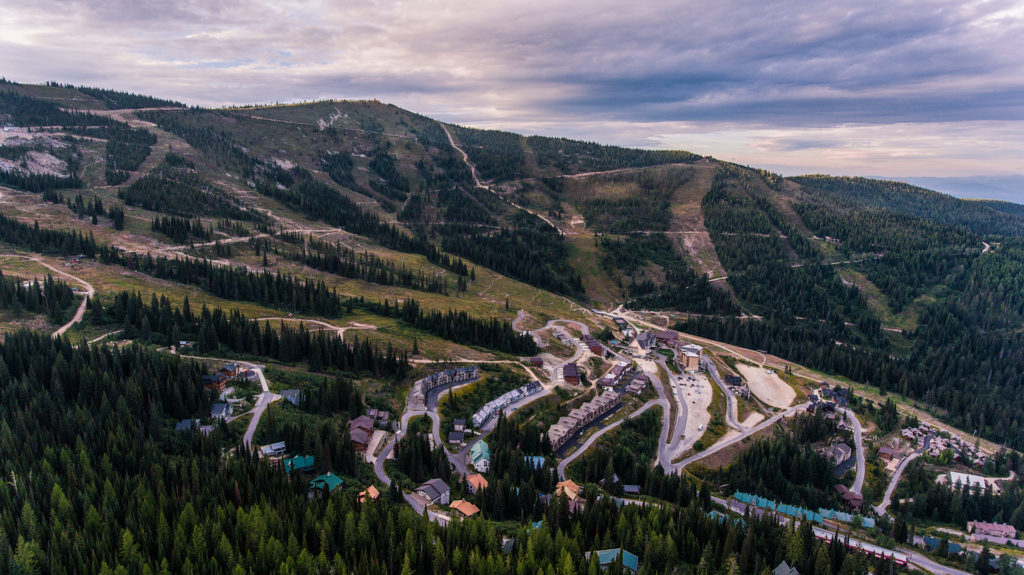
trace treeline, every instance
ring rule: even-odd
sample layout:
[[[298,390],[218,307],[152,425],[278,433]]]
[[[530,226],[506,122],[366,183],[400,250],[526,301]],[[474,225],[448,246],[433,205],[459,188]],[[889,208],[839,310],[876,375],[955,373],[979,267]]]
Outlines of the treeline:
[[[524,166],[526,157],[522,135],[495,130],[483,130],[450,125],[449,129],[460,144],[460,148],[466,152],[481,179],[501,181],[521,178],[525,176]]]
[[[382,178],[383,182],[370,179],[371,187],[380,194],[395,200],[405,200],[410,190],[409,180],[399,172],[394,157],[389,154],[387,150],[389,146],[376,150],[369,164],[370,168]]]
[[[105,126],[82,127],[73,130],[73,133],[88,137],[106,140],[105,154],[106,162],[105,177],[107,185],[117,185],[127,180],[133,171],[137,170],[144,160],[149,156],[152,147],[158,141],[154,134],[143,128],[132,128],[126,123],[117,123]]]
[[[369,341],[356,338],[349,344],[332,332],[307,330],[303,324],[293,327],[284,321],[275,329],[267,322],[252,321],[236,310],[227,314],[219,308],[211,311],[204,305],[198,314],[192,313],[187,297],[180,309],[172,306],[165,296],[152,295],[147,306],[139,293],[119,292],[109,306],[104,306],[98,298],[93,298],[89,305],[90,321],[95,325],[119,325],[123,328],[122,337],[171,346],[183,341],[196,341],[199,353],[209,354],[226,351],[252,356],[270,358],[286,363],[306,361],[311,371],[335,370],[354,373],[369,373],[377,377],[400,379],[410,370],[405,354],[396,352],[390,345],[383,349]]]
[[[213,232],[211,227],[204,227],[202,223],[198,218],[191,220],[185,218],[174,216],[166,217],[160,216],[152,220],[151,225],[151,230],[167,236],[174,242],[178,244],[183,244],[194,238],[202,240],[210,240]]]
[[[19,248],[34,252],[52,255],[84,255],[89,258],[94,258],[99,249],[98,245],[90,232],[88,236],[77,230],[70,231],[40,228],[37,220],[32,226],[0,213],[0,240]]]
[[[417,301],[408,297],[403,302],[392,305],[386,298],[383,303],[360,302],[372,313],[386,317],[395,317],[410,326],[450,341],[467,345],[484,347],[511,354],[523,356],[537,354],[539,350],[533,338],[526,334],[521,334],[513,330],[510,323],[496,318],[474,318],[464,311],[423,310]]]
[[[963,228],[977,234],[1024,235],[1024,216],[1000,209],[988,203],[964,200],[901,182],[852,177],[835,177],[819,175],[790,178],[802,185],[827,197],[832,201],[852,204],[857,206],[891,211],[895,213],[931,221],[948,226]]]
[[[220,217],[259,222],[267,222],[266,216],[253,210],[247,209],[230,200],[228,194],[214,186],[202,176],[187,167],[177,167],[165,161],[151,173],[141,178],[125,188],[118,190],[118,196],[128,205],[162,213],[184,217]]]
[[[67,188],[81,188],[83,183],[79,176],[73,173],[67,176],[60,176],[42,173],[32,173],[15,169],[0,170],[0,184],[32,193],[45,193],[53,190]]]
[[[134,109],[154,107],[182,107],[186,106],[180,102],[127,92],[83,86],[78,86],[73,88],[87,95],[107,103],[113,109]]]
[[[341,276],[358,279],[378,284],[403,287],[428,292],[448,294],[449,285],[445,274],[432,274],[428,276],[422,271],[397,266],[392,262],[367,252],[359,253],[338,243],[332,244],[324,241],[310,240],[300,252],[291,252],[288,257],[309,267]],[[462,271],[466,270],[466,265],[460,260],[449,265]],[[460,291],[464,291],[465,284],[460,276],[458,284]]]
[[[16,277],[6,277],[0,269],[0,309],[10,310],[17,314],[22,311],[38,314],[46,314],[55,324],[63,321],[66,310],[75,303],[75,295],[71,288],[63,281],[55,280],[48,274],[41,284],[38,280],[26,281]]]
[[[702,157],[686,151],[668,150],[653,150],[602,145],[597,143],[561,138],[555,138],[540,136],[527,136],[525,141],[530,150],[534,152],[540,167],[551,166],[566,174],[595,171],[604,171],[629,167],[642,167],[662,164],[683,163],[693,163]]]
[[[429,439],[430,429],[430,419],[424,416],[420,416],[420,420],[411,420],[408,425],[409,429],[395,448],[395,467],[412,483],[407,487],[411,489],[427,480],[438,477],[447,483],[452,479],[452,468],[442,446],[432,447]]]
[[[603,235],[598,242],[602,253],[600,262],[605,271],[614,277],[624,276],[630,280],[626,290],[631,299],[629,306],[639,308],[667,308],[696,313],[723,315],[737,314],[739,310],[727,290],[715,288],[705,274],[697,274],[677,252],[676,248],[665,234],[635,234],[618,240]],[[644,270],[649,263],[653,263],[664,269],[664,277],[650,278]]]
[[[33,127],[60,127],[64,128],[94,126],[114,126],[122,123],[107,117],[89,113],[71,112],[63,110],[55,103],[42,99],[22,95],[10,90],[0,90],[0,117],[7,117],[13,125]]]
[[[454,224],[439,226],[437,231],[442,237],[442,249],[521,281],[554,292],[567,295],[580,295],[584,292],[581,277],[568,261],[569,249],[556,231],[538,218],[525,212],[517,212],[511,228],[502,228],[497,233],[479,228]]]
[[[336,153],[328,153],[320,156],[319,161],[321,167],[336,184],[352,189],[357,188],[351,171],[354,167],[354,162],[349,154],[342,152]]]
[[[197,286],[218,297],[233,300],[251,301],[267,306],[305,315],[313,315],[331,318],[341,317],[346,301],[333,289],[329,289],[324,281],[303,281],[289,275],[280,273],[272,274],[268,271],[254,272],[242,267],[217,266],[210,261],[187,258],[171,259],[149,255],[129,254],[118,249],[104,246],[100,251],[101,262],[121,265],[154,277]]]

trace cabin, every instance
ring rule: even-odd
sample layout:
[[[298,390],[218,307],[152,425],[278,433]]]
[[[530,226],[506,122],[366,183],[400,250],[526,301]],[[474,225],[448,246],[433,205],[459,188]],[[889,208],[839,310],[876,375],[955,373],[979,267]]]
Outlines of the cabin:
[[[363,415],[351,420],[348,425],[350,438],[356,451],[365,452],[369,444],[374,426],[374,420],[367,416]]]
[[[489,448],[486,442],[481,440],[474,444],[470,450],[469,459],[471,464],[478,472],[485,473],[489,470],[491,456]]]
[[[328,472],[312,479],[309,484],[309,498],[318,495],[329,495],[342,486],[344,480],[330,472]]]
[[[292,471],[303,472],[313,472],[315,464],[315,459],[313,455],[298,455],[284,460],[283,466],[286,473],[291,473]]]
[[[450,504],[450,508],[458,512],[462,517],[467,518],[471,517],[480,513],[480,509],[475,505],[470,502],[461,499],[455,501]]]
[[[580,385],[581,381],[579,368],[576,363],[568,363],[563,368],[563,379],[567,384]]]
[[[434,504],[447,505],[450,500],[450,490],[447,484],[441,479],[436,478],[426,481],[417,488],[416,492]]]
[[[225,403],[213,403],[211,406],[210,417],[214,419],[225,420],[232,415],[232,409],[231,404]]]
[[[487,488],[489,484],[486,478],[480,474],[474,474],[467,477],[466,481],[467,481],[469,491],[474,494],[478,492],[479,490]]]

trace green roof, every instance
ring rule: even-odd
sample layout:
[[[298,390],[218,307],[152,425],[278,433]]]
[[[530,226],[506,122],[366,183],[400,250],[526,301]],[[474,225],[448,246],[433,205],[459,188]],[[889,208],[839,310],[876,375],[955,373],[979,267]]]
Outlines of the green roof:
[[[339,477],[329,472],[328,473],[318,476],[311,481],[309,485],[311,490],[316,489],[326,490],[329,493],[331,493],[343,484],[343,480]]]
[[[310,455],[300,455],[288,459],[284,461],[284,468],[286,473],[289,473],[294,470],[301,471],[306,471],[311,469],[314,467],[315,461],[314,456]]]
[[[485,441],[480,441],[473,445],[470,451],[470,458],[474,463],[482,459],[490,459],[490,453],[489,448]]]
[[[621,554],[623,567],[635,573],[638,569],[638,558],[635,554],[620,548],[601,550],[597,551],[598,560],[601,566],[604,567],[615,563]]]

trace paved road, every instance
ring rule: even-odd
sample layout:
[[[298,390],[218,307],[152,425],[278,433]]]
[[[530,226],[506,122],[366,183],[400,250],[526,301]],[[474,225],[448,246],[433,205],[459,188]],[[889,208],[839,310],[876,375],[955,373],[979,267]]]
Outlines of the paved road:
[[[891,503],[891,499],[897,485],[902,474],[912,461],[921,455],[928,448],[932,435],[928,435],[925,439],[923,446],[909,455],[901,461],[894,473],[888,485],[881,503],[875,507],[876,513],[880,516],[888,514],[887,508]]]
[[[783,418],[792,416],[801,410],[805,410],[809,403],[804,403],[790,408],[783,412],[777,414],[755,426],[748,429],[740,435],[729,440],[729,441],[717,443],[710,448],[686,458],[676,464],[673,464],[674,472],[679,472],[688,465],[742,441],[746,438],[774,424]]]
[[[864,450],[861,424],[852,410],[844,409],[845,413],[850,421],[853,428],[857,462],[857,467],[856,476],[851,491],[858,494],[862,494],[862,489],[866,473],[866,459]]]
[[[255,364],[250,364],[239,362],[253,370],[258,376],[263,390],[257,398],[256,404],[252,411],[253,416],[247,429],[243,437],[243,445],[250,450],[252,449],[252,439],[258,427],[259,421],[268,406],[273,403],[281,399],[280,395],[272,393],[263,373],[263,366]]]
[[[569,456],[561,460],[557,467],[558,479],[562,481],[566,480],[565,470],[573,461],[583,455],[600,437],[621,425],[627,419],[633,419],[639,416],[648,409],[659,404],[658,400],[650,400],[638,409],[625,418],[618,420],[599,430],[590,437],[575,451]]]
[[[732,391],[723,382],[715,364],[708,356],[703,355],[701,359],[702,364],[710,377],[725,395],[727,402],[726,420],[728,425],[741,432],[745,431],[746,427],[740,424],[738,420],[738,404],[735,396]]]
[[[71,320],[53,332],[52,337],[56,338],[62,335],[75,324],[81,321],[84,316],[88,303],[88,299],[95,294],[95,290],[92,285],[82,279],[65,272],[36,257],[19,254],[0,254],[0,257],[13,257],[33,261],[59,275],[72,280],[84,286],[86,290],[80,304]]]

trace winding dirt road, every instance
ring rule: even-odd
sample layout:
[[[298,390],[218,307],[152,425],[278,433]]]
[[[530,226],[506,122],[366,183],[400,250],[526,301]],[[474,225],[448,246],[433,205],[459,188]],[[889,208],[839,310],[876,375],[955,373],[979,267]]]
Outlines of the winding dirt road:
[[[72,319],[64,325],[60,327],[52,333],[52,337],[56,338],[62,335],[75,324],[80,322],[84,316],[88,304],[88,300],[95,294],[95,290],[93,286],[84,280],[60,270],[37,257],[18,254],[0,254],[0,257],[10,257],[24,259],[33,261],[59,275],[72,280],[80,284],[86,288],[85,294]]]

